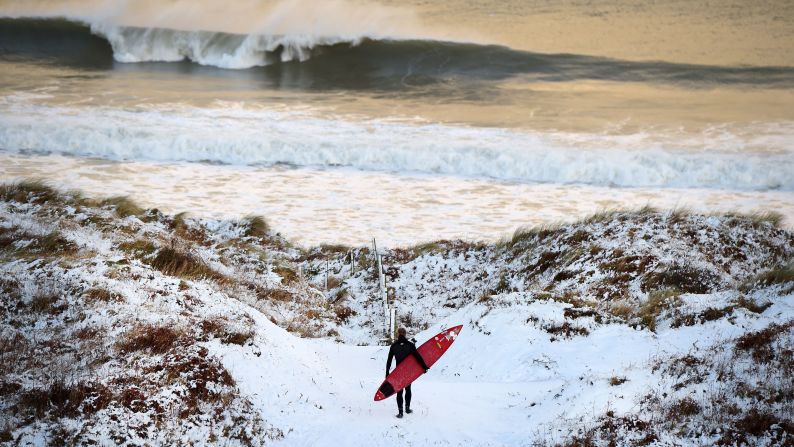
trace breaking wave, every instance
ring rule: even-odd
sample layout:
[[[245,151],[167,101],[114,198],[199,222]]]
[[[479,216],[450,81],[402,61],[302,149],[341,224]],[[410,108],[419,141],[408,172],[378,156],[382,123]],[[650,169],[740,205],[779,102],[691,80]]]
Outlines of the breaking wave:
[[[658,62],[640,62],[567,54],[541,54],[515,50],[503,46],[441,41],[384,35],[369,31],[328,33],[306,32],[276,33],[261,32],[242,34],[224,32],[180,30],[154,27],[124,26],[102,22],[86,24],[65,19],[0,19],[0,57],[21,57],[90,69],[114,69],[114,63],[167,62],[187,61],[209,67],[241,70],[250,69],[263,79],[296,88],[340,88],[393,89],[445,83],[456,80],[497,80],[516,77],[530,81],[550,81],[605,80],[623,82],[654,82],[686,84],[694,86],[743,85],[783,88],[794,88],[794,67],[712,66]]]
[[[8,102],[6,98],[0,123],[0,148],[13,153],[57,153],[117,160],[138,160],[208,162],[242,165],[287,165],[319,167],[348,167],[363,170],[451,175],[526,182],[567,183],[629,187],[666,187],[756,190],[794,190],[794,159],[789,142],[794,130],[794,123],[782,123],[778,130],[754,131],[750,140],[717,128],[712,134],[689,137],[678,136],[661,139],[657,134],[599,135],[556,133],[537,133],[491,128],[480,128],[388,120],[357,121],[266,109],[252,109],[223,103],[217,108],[174,106],[156,109],[85,108],[41,105],[25,101]],[[750,150],[754,145],[764,150]]]

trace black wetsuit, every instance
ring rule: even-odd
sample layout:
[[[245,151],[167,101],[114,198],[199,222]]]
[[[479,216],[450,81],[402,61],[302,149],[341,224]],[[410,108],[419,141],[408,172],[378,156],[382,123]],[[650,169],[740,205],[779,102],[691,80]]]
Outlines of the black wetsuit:
[[[392,358],[396,359],[396,365],[398,365],[406,358],[412,354],[417,360],[420,366],[426,371],[429,369],[417,350],[415,344],[403,337],[399,337],[390,347],[387,363],[386,373],[387,377],[391,368]],[[410,409],[411,395],[411,386],[404,387],[405,393],[405,399],[406,409]],[[399,412],[402,413],[403,409],[403,389],[397,393],[397,401]]]

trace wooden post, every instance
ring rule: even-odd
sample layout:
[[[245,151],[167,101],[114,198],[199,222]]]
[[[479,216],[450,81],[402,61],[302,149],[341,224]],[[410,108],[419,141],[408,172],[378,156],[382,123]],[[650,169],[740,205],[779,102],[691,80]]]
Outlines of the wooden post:
[[[384,317],[384,330],[389,341],[392,341],[394,334],[390,333],[391,321],[391,312],[388,299],[385,281],[385,276],[383,272],[381,255],[378,253],[377,248],[376,241],[373,237],[373,246],[375,253],[375,261],[376,259],[375,268],[377,269],[379,286],[379,290],[383,303]]]

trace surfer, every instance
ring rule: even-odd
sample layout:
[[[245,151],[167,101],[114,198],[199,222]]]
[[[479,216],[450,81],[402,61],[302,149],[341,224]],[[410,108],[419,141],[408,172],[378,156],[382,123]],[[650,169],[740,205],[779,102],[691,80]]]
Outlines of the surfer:
[[[388,356],[386,372],[387,378],[391,367],[392,359],[396,358],[396,365],[398,365],[406,358],[410,355],[413,355],[425,372],[429,369],[422,358],[419,354],[414,343],[410,341],[406,338],[406,329],[402,327],[397,330],[398,339],[391,345]],[[405,412],[409,414],[413,412],[410,408],[412,394],[410,384],[404,388],[405,392]],[[400,390],[397,394],[398,413],[396,417],[403,418],[403,390]]]

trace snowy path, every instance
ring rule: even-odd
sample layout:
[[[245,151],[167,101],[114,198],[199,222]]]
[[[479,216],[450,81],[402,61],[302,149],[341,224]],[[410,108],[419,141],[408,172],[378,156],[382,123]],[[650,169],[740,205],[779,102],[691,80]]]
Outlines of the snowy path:
[[[553,439],[561,420],[584,422],[609,409],[621,414],[636,409],[637,398],[656,384],[650,368],[654,359],[689,353],[695,344],[706,345],[734,336],[751,327],[761,327],[769,322],[744,314],[733,323],[721,322],[678,329],[663,329],[657,334],[619,324],[597,324],[590,318],[577,319],[574,324],[590,329],[590,335],[554,340],[542,325],[562,322],[565,304],[539,301],[530,304],[486,310],[480,303],[464,307],[442,323],[448,327],[461,322],[466,326],[447,354],[425,375],[413,384],[413,414],[396,420],[396,405],[393,398],[374,403],[373,396],[385,373],[387,347],[342,345],[329,340],[298,338],[276,326],[252,308],[248,312],[255,319],[258,331],[253,348],[216,344],[212,345],[236,380],[242,392],[249,396],[267,421],[284,430],[285,438],[276,444],[323,446],[450,445],[481,446],[526,445],[537,439]],[[421,342],[442,329],[438,324],[415,336]],[[780,315],[791,314],[791,306],[780,304]],[[613,377],[626,378],[625,384],[609,384]]]
[[[482,308],[470,306],[453,315],[447,325],[477,317],[482,332],[469,324],[450,350],[429,373],[414,383],[413,414],[401,420],[395,418],[396,406],[394,399],[374,403],[373,396],[383,377],[388,348],[381,346],[348,346],[325,340],[300,339],[277,327],[256,311],[249,310],[259,328],[254,347],[231,348],[227,345],[213,345],[236,380],[242,392],[250,397],[265,419],[285,431],[284,445],[392,445],[396,442],[407,445],[522,445],[560,417],[577,417],[583,413],[596,413],[603,409],[602,402],[622,399],[614,394],[632,390],[638,386],[617,388],[604,385],[615,365],[644,363],[652,343],[649,333],[615,325],[605,326],[591,336],[567,340],[550,349],[548,333],[525,323],[528,314],[554,321],[565,306],[555,303],[537,303],[532,305],[492,313],[480,320]],[[641,349],[624,350],[614,341],[628,337]],[[440,325],[416,335],[420,341],[439,331]]]

